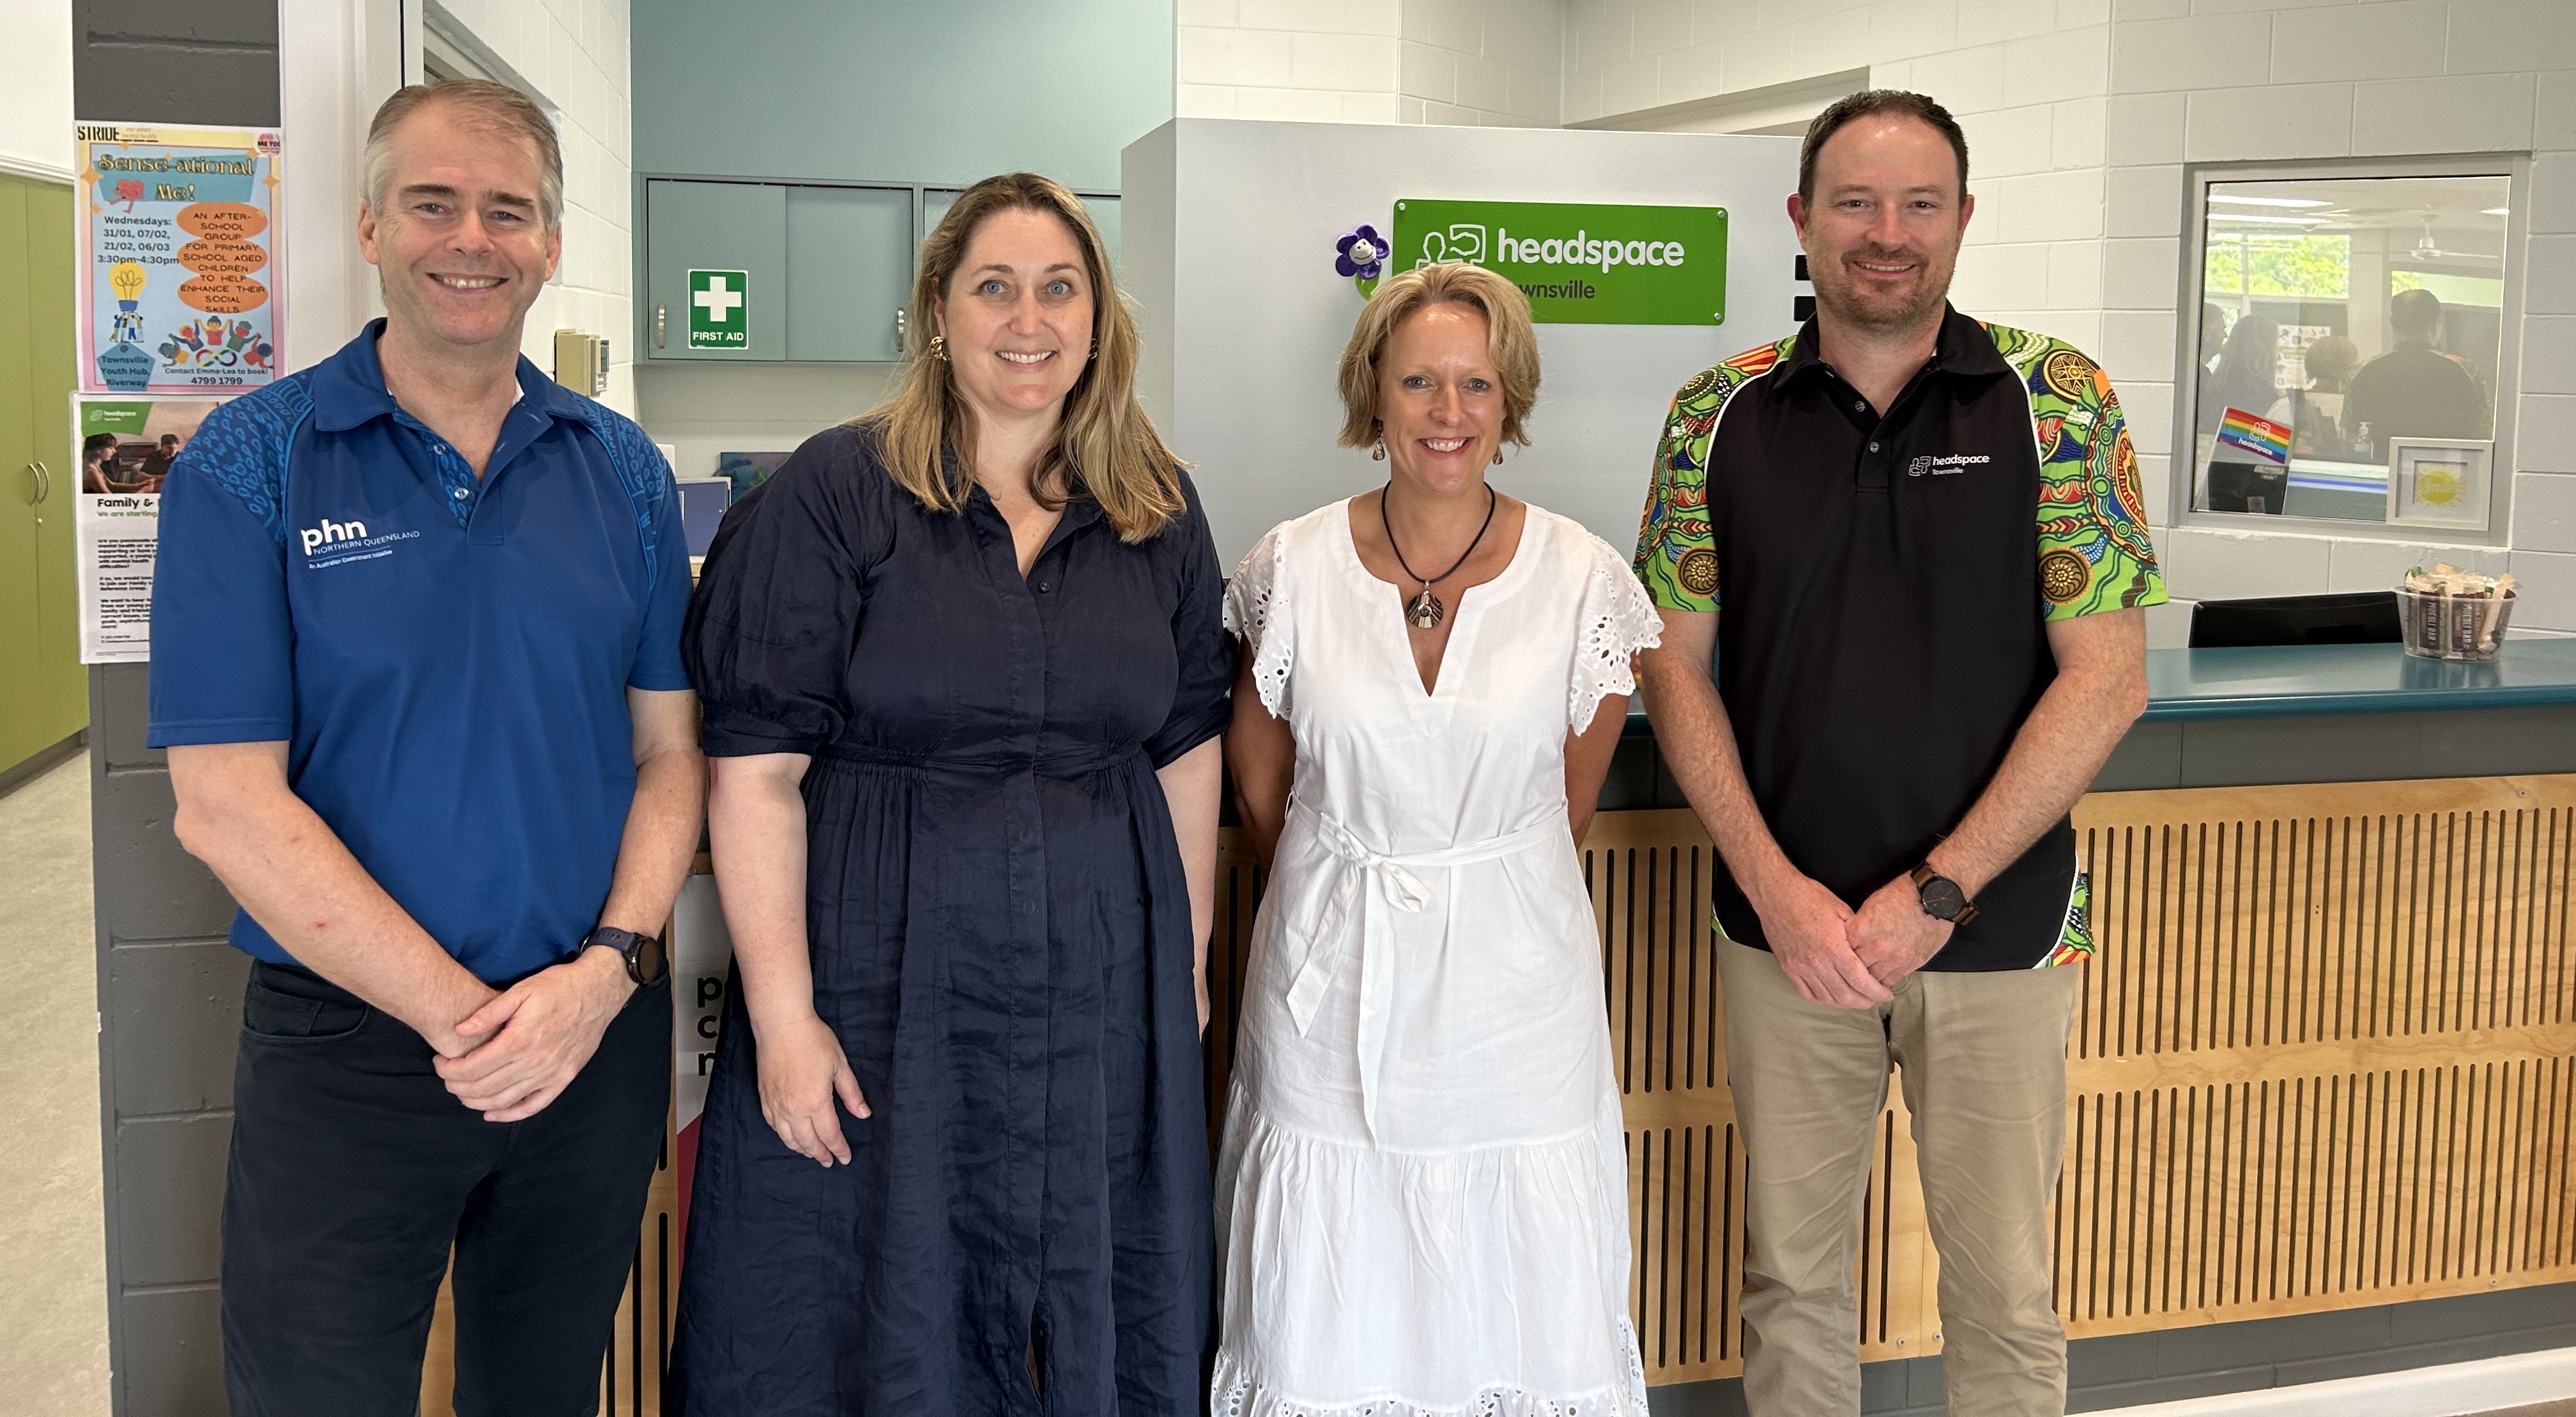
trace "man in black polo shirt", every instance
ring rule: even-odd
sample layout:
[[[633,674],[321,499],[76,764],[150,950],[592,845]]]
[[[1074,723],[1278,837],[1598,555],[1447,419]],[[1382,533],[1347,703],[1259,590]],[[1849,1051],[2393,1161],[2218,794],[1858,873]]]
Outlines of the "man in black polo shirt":
[[[1645,689],[1661,748],[1722,854],[1713,892],[1731,1087],[1749,1158],[1748,1237],[1743,1292],[1747,1402],[1758,1417],[1857,1412],[1853,1246],[1889,1064],[1901,1066],[1935,1246],[1951,1413],[2060,1414],[2065,1340],[2051,1303],[2049,1213],[2063,1149],[2066,1032],[2091,934],[2068,813],[2145,702],[2143,607],[2166,599],[2140,512],[2138,472],[2107,377],[2071,346],[1952,312],[1944,297],[1968,216],[1965,142],[1948,112],[1921,95],[1875,90],[1838,101],[1809,128],[1790,214],[1808,257],[1818,313],[1798,335],[1704,371],[1681,389],[1665,426],[1636,563],[1666,623],[1661,647],[1645,656]]]
[[[2430,290],[2412,289],[2395,294],[2388,309],[2393,348],[2366,363],[2351,381],[2341,422],[2346,435],[2359,441],[2369,429],[2363,454],[2384,461],[2387,441],[2394,437],[2477,439],[2490,434],[2492,401],[2466,362],[2438,348],[2444,317],[2440,300]]]

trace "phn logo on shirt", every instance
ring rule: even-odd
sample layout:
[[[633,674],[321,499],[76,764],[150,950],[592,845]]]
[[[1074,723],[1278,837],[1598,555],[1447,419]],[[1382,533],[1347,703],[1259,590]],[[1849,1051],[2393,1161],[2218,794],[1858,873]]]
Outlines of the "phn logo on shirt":
[[[1911,460],[1906,473],[1911,477],[1960,475],[1972,466],[1988,464],[1992,460],[1989,454],[1954,454],[1950,455],[1919,455]]]
[[[381,558],[393,554],[393,543],[418,538],[418,531],[399,531],[373,535],[362,520],[339,522],[324,518],[317,526],[299,529],[298,534],[310,570]]]

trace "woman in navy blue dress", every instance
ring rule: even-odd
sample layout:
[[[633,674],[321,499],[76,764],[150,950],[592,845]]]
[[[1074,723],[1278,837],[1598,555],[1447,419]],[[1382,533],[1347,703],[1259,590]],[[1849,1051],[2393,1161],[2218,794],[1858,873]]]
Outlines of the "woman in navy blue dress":
[[[1221,626],[1221,577],[1197,496],[1132,398],[1137,332],[1117,300],[1100,239],[1076,198],[1052,181],[1020,173],[970,188],[925,243],[909,321],[919,343],[900,394],[884,408],[813,438],[725,518],[692,606],[686,640],[713,769],[709,832],[737,966],[701,1129],[669,1389],[689,1417],[1196,1413],[1213,1344],[1210,1194],[1198,1048],[1231,646]]]

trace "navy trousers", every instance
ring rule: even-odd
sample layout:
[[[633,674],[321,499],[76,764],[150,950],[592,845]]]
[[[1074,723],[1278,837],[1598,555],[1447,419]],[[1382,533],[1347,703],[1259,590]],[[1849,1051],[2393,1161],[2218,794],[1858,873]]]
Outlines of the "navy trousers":
[[[413,1029],[309,972],[257,963],[245,999],[222,1230],[221,1305],[226,1381],[233,1417],[416,1417],[426,1342],[439,1285],[453,1251],[456,1316],[455,1409],[460,1417],[586,1417],[597,1410],[601,1367],[668,1111],[671,1010],[668,982],[635,992],[577,1079],[547,1108],[525,1121],[492,1124],[457,1101],[431,1067],[432,1050]]]

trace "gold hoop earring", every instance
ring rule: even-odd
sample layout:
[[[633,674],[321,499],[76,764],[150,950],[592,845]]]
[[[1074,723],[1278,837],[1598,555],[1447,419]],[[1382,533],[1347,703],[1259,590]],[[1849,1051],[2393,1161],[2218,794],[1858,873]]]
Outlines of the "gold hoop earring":
[[[1099,355],[1099,342],[1095,337],[1090,343],[1088,359],[1095,361]]]
[[[944,334],[934,334],[928,342],[925,353],[932,359],[945,362],[949,359]]]
[[[1492,459],[1492,465],[1497,466],[1502,465],[1504,458],[1502,451],[1498,448]]]
[[[1385,461],[1387,457],[1385,445],[1382,438],[1374,444],[1371,456],[1373,461]]]

